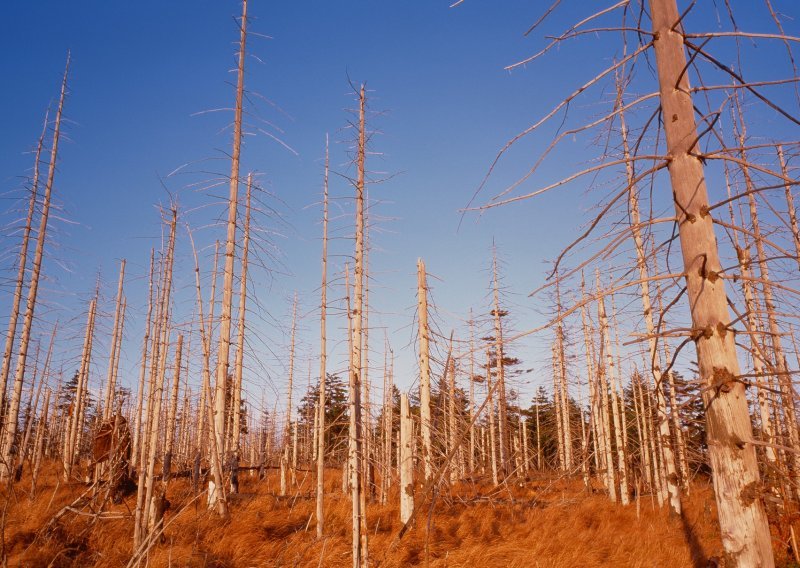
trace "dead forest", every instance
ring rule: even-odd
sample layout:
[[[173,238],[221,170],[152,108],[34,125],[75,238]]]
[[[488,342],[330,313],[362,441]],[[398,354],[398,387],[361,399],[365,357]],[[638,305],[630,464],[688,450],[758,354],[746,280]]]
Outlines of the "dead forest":
[[[533,20],[521,23],[531,54],[518,62],[497,62],[511,74],[535,73],[543,61],[591,51],[598,36],[615,50],[599,54],[580,80],[552,86],[562,99],[485,158],[483,173],[452,205],[452,225],[479,217],[489,224],[496,208],[525,207],[558,192],[578,190],[574,212],[533,209],[531,215],[562,215],[573,231],[555,258],[529,258],[546,272],[539,287],[509,291],[502,244],[485,243],[486,270],[469,284],[486,291],[483,305],[462,306],[457,314],[436,307],[442,274],[419,249],[417,265],[397,268],[416,275],[416,286],[393,291],[407,346],[378,323],[372,298],[393,276],[370,271],[382,250],[373,244],[388,221],[376,210],[392,159],[381,156],[379,85],[342,76],[349,97],[338,134],[320,134],[318,183],[304,199],[319,217],[314,281],[299,284],[288,307],[272,294],[269,273],[283,271],[275,236],[283,230],[280,188],[270,187],[268,166],[250,170],[248,137],[260,135],[291,154],[280,130],[250,109],[260,100],[247,88],[251,74],[265,72],[249,57],[269,23],[248,15],[258,0],[242,0],[230,34],[237,50],[225,112],[224,159],[190,168],[176,165],[155,208],[161,235],[139,241],[150,261],[145,268],[120,258],[114,274],[98,274],[93,289],[70,290],[71,304],[55,291],[58,226],[64,223],[60,147],[71,128],[73,54],[51,54],[67,60],[30,154],[31,168],[4,188],[13,220],[4,229],[2,312],[7,322],[0,378],[0,556],[3,566],[696,566],[747,567],[800,566],[800,346],[800,229],[795,202],[800,178],[800,5],[776,0],[728,1],[629,0],[595,3],[559,0],[535,6]],[[287,343],[272,345],[260,328],[280,329]],[[519,304],[533,305],[543,317],[527,322]],[[403,348],[413,354],[411,370],[396,356]],[[457,0],[447,9],[461,11],[471,0]],[[577,145],[592,155],[575,159]]]

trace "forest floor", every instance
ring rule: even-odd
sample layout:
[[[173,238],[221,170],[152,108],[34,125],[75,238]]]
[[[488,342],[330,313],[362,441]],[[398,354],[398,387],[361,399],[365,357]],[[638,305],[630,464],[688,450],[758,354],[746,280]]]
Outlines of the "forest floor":
[[[527,480],[494,487],[473,482],[448,487],[421,508],[412,529],[397,541],[401,526],[397,491],[394,487],[385,506],[373,501],[368,506],[370,566],[387,567],[423,566],[444,567],[593,567],[597,566],[636,567],[724,566],[717,560],[722,556],[713,493],[708,483],[696,482],[684,502],[684,517],[672,518],[648,494],[629,506],[614,505],[601,493],[587,494],[580,479],[550,479],[534,475]],[[164,536],[149,552],[141,566],[234,567],[265,566],[350,566],[351,523],[349,498],[342,494],[340,472],[332,469],[326,473],[326,528],[323,540],[315,539],[315,504],[312,474],[299,471],[296,487],[287,497],[279,497],[277,471],[271,470],[264,481],[246,472],[241,476],[240,493],[230,498],[230,517],[224,520],[206,509],[204,493],[195,494],[188,478],[175,479],[170,483],[167,496],[172,505],[166,514]],[[93,515],[89,507],[63,509],[88,490],[86,484],[61,482],[55,463],[41,475],[36,493],[31,499],[29,478],[25,476],[9,490],[3,488],[2,551],[10,566],[41,567],[118,567],[128,565],[132,556],[133,515],[136,493],[120,504],[105,507],[103,515]],[[796,566],[787,555],[785,535],[773,534],[778,566]]]

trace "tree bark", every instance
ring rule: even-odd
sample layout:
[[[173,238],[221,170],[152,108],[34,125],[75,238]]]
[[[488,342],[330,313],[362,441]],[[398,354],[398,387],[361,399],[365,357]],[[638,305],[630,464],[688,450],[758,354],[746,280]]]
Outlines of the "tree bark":
[[[687,62],[681,31],[673,28],[679,25],[680,19],[675,0],[650,0],[661,107],[669,157],[668,167],[673,191],[689,302],[701,380],[708,389],[705,396],[708,444],[723,544],[732,566],[767,567],[774,565],[767,519],[757,491],[759,476],[744,385],[736,380],[740,374],[723,279],[719,278],[721,268],[705,182],[702,162],[693,152],[698,136],[686,70]]]

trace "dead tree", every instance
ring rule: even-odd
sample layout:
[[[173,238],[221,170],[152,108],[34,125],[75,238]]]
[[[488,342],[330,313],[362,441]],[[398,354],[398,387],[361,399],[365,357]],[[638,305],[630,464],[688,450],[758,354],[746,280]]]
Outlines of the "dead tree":
[[[41,157],[49,116],[49,111],[45,116],[43,129],[38,141],[35,154],[33,174],[32,178],[28,209],[23,230],[18,262],[18,267],[14,290],[12,297],[12,303],[0,372],[0,426],[2,425],[5,414],[6,389],[10,370],[14,343],[19,316],[27,263],[27,255],[33,223],[38,193]]]
[[[242,388],[244,361],[246,304],[247,296],[248,258],[250,243],[251,204],[252,182],[252,174],[248,174],[246,196],[244,229],[241,264],[239,303],[239,314],[237,326],[237,344],[234,368],[234,375],[232,399],[232,419],[231,438],[232,446],[231,450],[233,466],[238,469],[238,464],[240,460],[241,412]],[[233,471],[231,477],[231,493],[238,493],[237,473]]]
[[[323,537],[324,525],[324,480],[325,448],[325,419],[326,397],[325,389],[327,369],[326,365],[327,361],[326,319],[327,311],[327,258],[328,236],[328,186],[329,164],[328,139],[326,135],[326,148],[323,192],[323,233],[321,266],[322,264],[320,311],[320,368],[317,435],[317,468],[316,511],[317,522],[316,535],[319,540]]]
[[[362,387],[363,310],[364,306],[363,292],[364,282],[364,210],[366,143],[366,91],[363,83],[359,90],[358,131],[356,162],[357,176],[355,181],[356,199],[356,230],[353,304],[351,308],[352,326],[351,336],[350,393],[350,432],[351,478],[352,518],[352,551],[354,568],[366,567],[368,562],[367,550],[366,511],[365,489],[362,484],[363,455],[363,431],[361,391]]]
[[[231,169],[229,179],[229,189],[227,229],[223,278],[223,293],[220,317],[220,331],[217,354],[215,412],[216,443],[221,455],[220,460],[227,456],[225,422],[226,392],[230,363],[231,330],[233,291],[239,177],[242,131],[242,117],[247,30],[247,0],[243,0],[240,28],[236,94],[234,116],[233,147],[231,157]],[[217,487],[215,492],[210,491],[210,503],[214,504],[222,498],[222,487]],[[217,509],[222,516],[226,506],[221,504]]]
[[[431,374],[430,367],[430,329],[428,323],[427,283],[425,265],[423,259],[418,259],[417,266],[418,283],[417,287],[418,301],[418,313],[420,352],[419,353],[420,381],[420,424],[422,443],[422,458],[425,481],[429,481],[433,473],[432,462],[431,414],[430,401],[431,392],[430,387]]]
[[[12,475],[13,452],[17,434],[20,401],[32,328],[40,278],[50,210],[52,191],[56,169],[62,116],[67,87],[70,58],[68,54],[62,82],[59,103],[57,109],[50,155],[50,160],[40,216],[35,249],[21,334],[12,393],[7,414],[4,423],[2,443],[0,447],[0,480],[8,480]]]

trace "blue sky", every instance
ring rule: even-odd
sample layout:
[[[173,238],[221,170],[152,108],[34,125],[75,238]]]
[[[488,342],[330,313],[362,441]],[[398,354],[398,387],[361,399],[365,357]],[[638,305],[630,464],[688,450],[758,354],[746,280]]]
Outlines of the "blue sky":
[[[254,272],[250,291],[264,308],[250,322],[258,339],[248,352],[248,387],[254,400],[283,389],[291,295],[299,292],[302,313],[299,381],[304,385],[308,359],[317,353],[315,310],[319,277],[319,209],[325,136],[330,133],[332,170],[347,175],[347,108],[354,106],[347,78],[370,88],[370,123],[377,131],[368,165],[376,178],[389,178],[370,189],[376,227],[372,239],[374,361],[382,362],[382,330],[385,326],[397,356],[397,382],[408,388],[416,376],[413,326],[417,256],[426,259],[442,334],[455,326],[463,338],[467,310],[487,313],[492,240],[496,241],[502,259],[506,299],[517,331],[539,326],[548,307],[525,296],[543,282],[547,263],[577,232],[593,204],[582,185],[483,214],[460,215],[503,143],[620,55],[617,39],[593,36],[565,46],[530,67],[509,72],[502,69],[542,47],[542,33],[526,39],[522,34],[544,9],[537,3],[468,1],[451,10],[446,1],[251,2],[247,78],[251,132],[245,143],[242,172],[253,171],[271,194],[263,199],[281,216],[258,216],[262,228],[270,233],[280,255]],[[0,109],[0,183],[10,210],[29,170],[44,110],[56,96],[66,52],[73,53],[65,142],[60,156],[55,195],[63,209],[53,223],[54,239],[49,245],[39,333],[45,335],[55,319],[67,322],[62,357],[75,360],[85,304],[100,273],[106,316],[110,313],[119,258],[128,259],[127,292],[130,310],[123,359],[124,383],[136,378],[144,314],[147,259],[160,234],[157,204],[176,194],[186,222],[197,229],[206,273],[212,240],[225,236],[222,227],[208,226],[223,216],[222,190],[198,192],[193,184],[228,170],[231,112],[203,112],[233,106],[237,1],[164,2],[147,0],[138,2],[18,2],[5,6],[0,31],[0,72],[5,82]],[[551,139],[555,125],[521,144],[498,171],[479,203],[524,171]],[[599,155],[596,141],[577,138],[526,187],[548,184]],[[181,234],[176,272],[176,320],[190,321],[193,307],[193,274],[187,239]],[[348,234],[351,191],[343,177],[333,175],[330,187],[340,213],[331,226],[341,236]],[[514,348],[527,367],[546,368],[550,361],[547,341],[527,340]],[[571,119],[594,117],[608,107],[609,93],[599,89],[573,106]],[[596,9],[579,2],[556,14],[546,30],[558,30]],[[332,244],[331,279],[340,271],[352,242],[340,240]],[[342,365],[342,318],[330,322],[331,347]],[[94,371],[97,382],[106,372],[102,337]],[[743,3],[743,20],[767,30],[769,21],[750,19],[751,4]],[[296,154],[251,127],[257,124],[292,148]],[[531,381],[546,380],[546,372],[537,371]],[[797,21],[789,21],[786,32],[797,32]],[[9,277],[14,257],[5,256]],[[340,299],[341,284],[328,295]],[[12,234],[5,248],[17,246]]]

